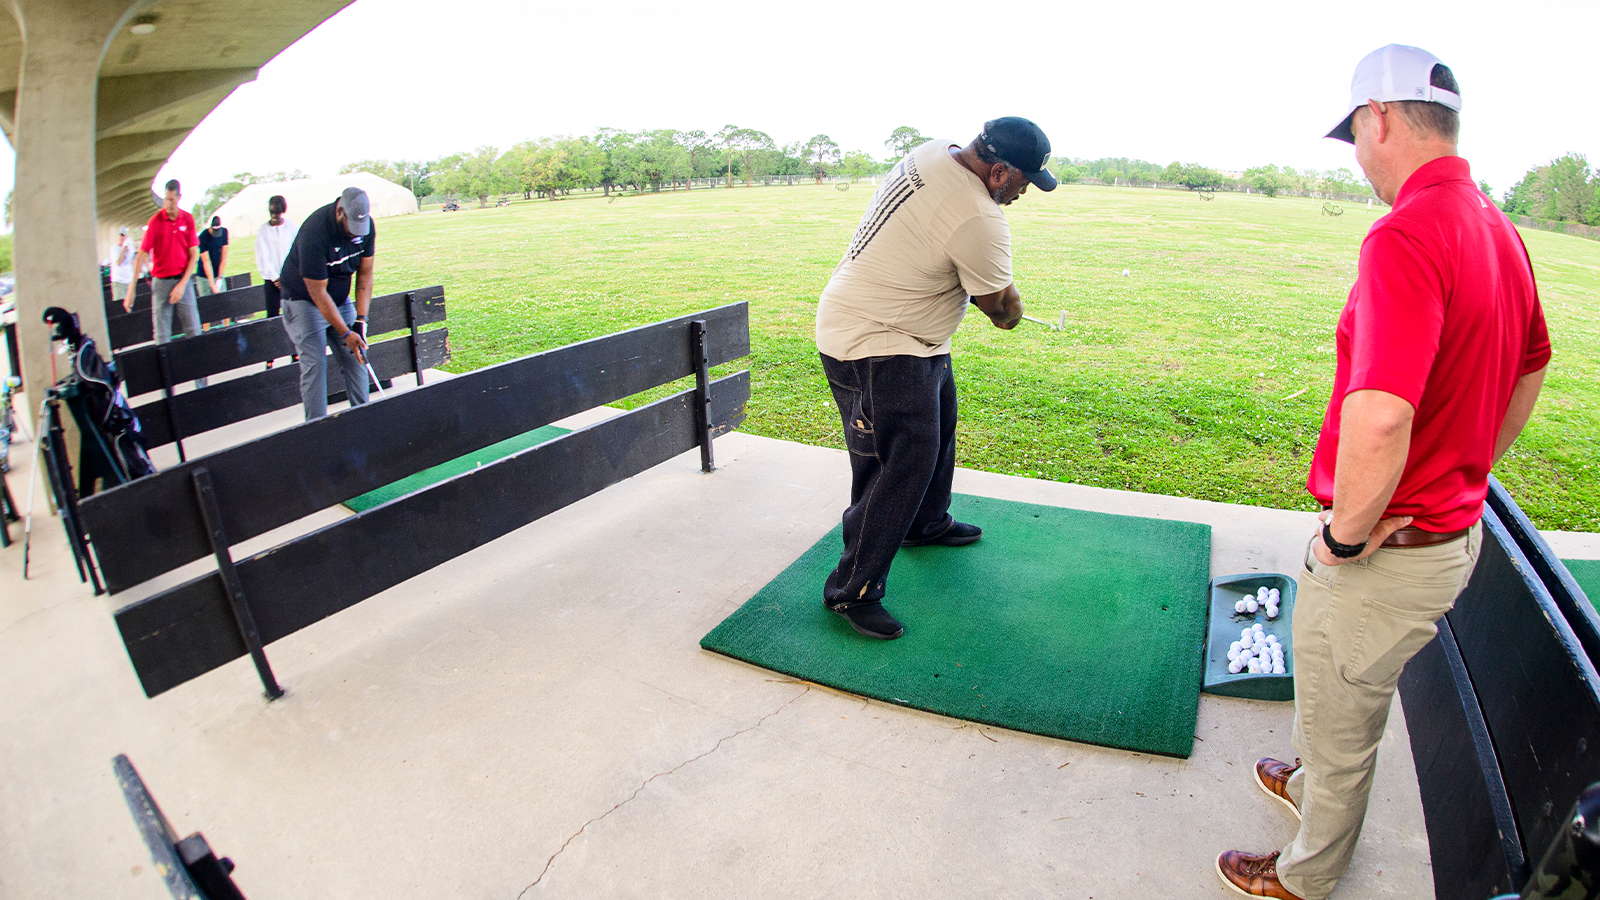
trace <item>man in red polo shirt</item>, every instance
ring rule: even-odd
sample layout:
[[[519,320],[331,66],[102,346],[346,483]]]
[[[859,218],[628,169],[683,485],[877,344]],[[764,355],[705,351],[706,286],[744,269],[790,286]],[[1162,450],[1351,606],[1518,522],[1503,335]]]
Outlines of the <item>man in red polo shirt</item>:
[[[1550,356],[1550,344],[1527,253],[1511,222],[1475,187],[1467,162],[1456,155],[1461,97],[1455,78],[1434,56],[1417,48],[1391,44],[1367,56],[1356,69],[1348,114],[1328,136],[1350,142],[1377,195],[1394,208],[1373,225],[1361,247],[1359,271],[1336,330],[1337,364],[1333,392],[1308,478],[1308,490],[1326,509],[1299,574],[1293,632],[1296,660],[1293,744],[1300,757],[1293,765],[1263,758],[1254,767],[1257,785],[1302,819],[1295,839],[1279,852],[1263,855],[1228,850],[1216,860],[1224,884],[1246,896],[1307,900],[1326,899],[1348,867],[1364,820],[1377,752],[1401,669],[1436,633],[1436,621],[1449,610],[1475,567],[1481,540],[1480,518],[1490,469],[1516,438],[1532,413]]]
[[[199,334],[201,330],[193,279],[199,254],[197,230],[191,214],[179,208],[180,184],[176,179],[166,182],[162,207],[148,221],[135,264],[135,272],[142,271],[147,258],[150,262],[152,277],[152,318],[156,343],[165,343],[171,339],[173,310],[178,309],[183,317],[183,333],[190,336]],[[136,286],[130,285],[123,302],[126,311],[132,312]]]

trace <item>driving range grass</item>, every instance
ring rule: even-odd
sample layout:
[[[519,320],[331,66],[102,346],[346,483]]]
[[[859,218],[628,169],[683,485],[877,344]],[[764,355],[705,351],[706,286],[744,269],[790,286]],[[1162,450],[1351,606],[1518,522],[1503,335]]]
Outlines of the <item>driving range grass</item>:
[[[961,396],[960,465],[1002,473],[1245,504],[1310,510],[1303,483],[1333,380],[1335,322],[1354,276],[1360,239],[1381,211],[1346,202],[1339,217],[1324,215],[1322,201],[1219,193],[1209,202],[1186,192],[1067,185],[1049,195],[1032,190],[1010,208],[1017,283],[1030,314],[1053,322],[1066,311],[1064,332],[1025,322],[1012,332],[999,331],[974,310],[956,335],[953,350]],[[812,341],[816,299],[848,242],[874,187],[864,182],[842,192],[827,184],[522,202],[503,208],[387,219],[379,224],[378,291],[442,283],[448,291],[453,370],[457,372],[735,300],[750,301],[752,337],[752,396],[745,432],[841,448],[840,425]],[[1596,404],[1599,372],[1600,242],[1537,231],[1526,231],[1556,352],[1534,421],[1496,471],[1540,528],[1600,531],[1600,411]]]

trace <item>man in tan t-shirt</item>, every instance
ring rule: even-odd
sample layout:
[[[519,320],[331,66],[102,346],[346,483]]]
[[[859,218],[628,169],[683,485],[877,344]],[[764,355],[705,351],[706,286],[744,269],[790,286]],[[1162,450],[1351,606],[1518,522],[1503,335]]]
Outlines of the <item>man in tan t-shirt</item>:
[[[866,637],[893,639],[903,634],[903,625],[882,605],[889,568],[900,546],[970,544],[981,536],[979,527],[955,521],[948,511],[954,467],[957,400],[950,359],[950,339],[971,301],[1001,329],[1011,329],[1021,320],[1023,308],[1012,278],[1009,228],[1001,210],[1032,184],[1048,192],[1058,183],[1045,168],[1050,142],[1034,122],[1014,116],[987,121],[980,136],[964,148],[946,141],[933,141],[917,147],[890,171],[865,214],[846,253],[820,297],[815,330],[821,361],[840,412],[853,473],[851,504],[843,516],[844,548],[838,568],[824,582],[824,603]]]

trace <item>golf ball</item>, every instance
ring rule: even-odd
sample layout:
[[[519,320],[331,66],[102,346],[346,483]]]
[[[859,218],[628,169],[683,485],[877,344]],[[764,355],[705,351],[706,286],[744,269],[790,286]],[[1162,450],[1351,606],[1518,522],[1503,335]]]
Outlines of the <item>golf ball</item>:
[[[1269,587],[1261,586],[1256,593],[1258,598],[1265,599],[1270,593]]]
[[[1284,664],[1280,659],[1274,662],[1271,670],[1272,674],[1286,674],[1286,669]]]
[[[1241,600],[1237,601],[1234,607],[1236,614],[1245,612],[1245,601]]]
[[[1249,673],[1254,674],[1260,674],[1260,663],[1256,659],[1251,659],[1247,664],[1246,668]]]
[[[1129,269],[1125,269],[1121,272],[1123,277],[1128,277],[1131,275],[1131,271]]]
[[[1239,674],[1244,668],[1238,660],[1234,660],[1228,664],[1228,670],[1230,674]]]
[[[1259,634],[1263,632],[1264,630],[1263,626],[1259,623],[1256,623],[1251,626],[1251,630]]]
[[[1275,645],[1279,643],[1279,639],[1277,635],[1273,634],[1270,634],[1265,636],[1266,643]]]
[[[1244,601],[1245,610],[1249,613],[1253,614],[1257,612],[1260,607],[1259,603],[1254,599],[1249,599]]]

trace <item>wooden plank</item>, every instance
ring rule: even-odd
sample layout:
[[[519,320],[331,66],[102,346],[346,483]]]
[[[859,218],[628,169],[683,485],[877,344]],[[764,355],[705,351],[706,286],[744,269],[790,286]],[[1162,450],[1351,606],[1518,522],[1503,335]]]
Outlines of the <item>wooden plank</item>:
[[[180,421],[187,437],[300,404],[298,364],[286,363],[273,369],[238,378],[225,380],[198,390],[179,392],[174,398]],[[368,358],[380,380],[386,381],[412,370],[408,335],[369,345]],[[158,447],[174,441],[166,411],[168,402],[163,396],[138,406],[133,409],[139,418],[147,447]],[[448,360],[448,329],[436,329],[419,335],[419,351],[424,367],[433,368]],[[342,380],[336,371],[330,377],[329,387],[342,386]],[[330,403],[345,399],[344,390],[338,390],[330,394]],[[262,320],[261,324],[276,325],[276,320]]]
[[[694,318],[708,320],[707,355],[715,366],[749,353],[748,304],[741,302],[527,356],[395,395],[381,402],[327,416],[203,457],[216,483],[229,539],[239,542],[414,473],[588,409],[607,404],[692,374],[688,328]],[[188,480],[188,462],[86,499],[83,517],[90,533],[106,536],[96,548],[112,590],[117,592],[211,553]],[[282,470],[292,459],[291,478],[262,477]]]
[[[1527,878],[1528,866],[1491,738],[1458,645],[1447,619],[1440,619],[1438,637],[1408,662],[1402,674],[1399,687],[1423,807],[1437,900],[1492,896],[1512,892]]]
[[[265,643],[275,641],[538,519],[698,446],[693,390],[688,390],[480,467],[238,562],[237,570]],[[221,577],[214,572],[120,609],[114,616],[144,690],[151,698],[247,653],[231,615]],[[740,372],[713,382],[713,432],[722,435],[742,423],[749,394],[749,372]]]
[[[1549,546],[1537,528],[1533,525],[1498,479],[1491,475],[1487,501],[1531,565],[1534,572],[1548,591],[1591,660],[1600,662],[1600,614],[1562,561]]]
[[[202,323],[209,324],[228,319],[253,315],[265,310],[265,289],[258,285],[199,299],[199,307]],[[123,315],[118,306],[118,314],[108,316],[108,328],[113,348],[123,352],[128,348],[153,341],[153,325],[148,307]],[[369,335],[374,337],[406,328],[405,299],[406,291],[374,297],[369,306]],[[411,290],[418,297],[418,325],[428,325],[446,320],[446,308],[443,287],[435,285]],[[210,332],[197,336],[186,336],[177,341],[206,337]]]
[[[1513,807],[1525,854],[1536,858],[1543,853],[1581,791],[1600,778],[1600,746],[1589,745],[1600,740],[1600,675],[1529,563],[1493,510],[1485,509],[1483,550],[1470,582],[1448,617],[1480,704]]]
[[[291,355],[295,350],[280,319],[260,319],[175,340],[166,345],[173,380],[176,384]],[[119,351],[114,356],[129,396],[135,396],[161,390],[162,386],[156,346],[149,344]],[[369,336],[374,338],[405,328],[405,291],[374,298],[369,307]],[[417,289],[419,324],[429,325],[444,321],[446,313],[442,286]]]
[[[127,314],[122,305],[122,296],[112,296],[110,279],[102,279],[102,287],[106,313],[108,320],[113,317]],[[141,278],[135,284],[135,298],[134,313],[142,310],[149,315],[151,284],[149,278]],[[224,291],[232,291],[251,286],[253,282],[252,273],[243,273],[224,277]]]

